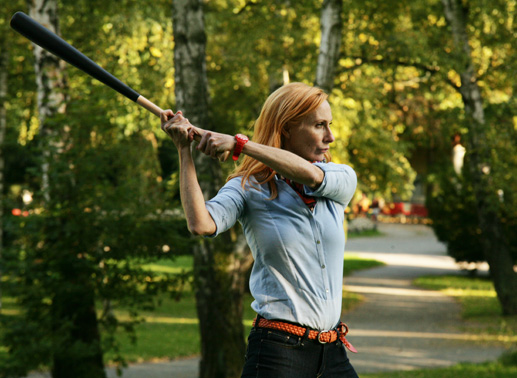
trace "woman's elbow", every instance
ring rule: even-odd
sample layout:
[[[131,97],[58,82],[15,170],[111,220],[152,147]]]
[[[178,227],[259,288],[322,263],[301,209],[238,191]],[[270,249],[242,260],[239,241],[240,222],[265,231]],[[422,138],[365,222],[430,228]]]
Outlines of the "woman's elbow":
[[[323,171],[322,170],[318,168],[318,171],[314,171],[312,175],[306,184],[308,186],[312,189],[316,189],[320,186],[323,181],[325,175]]]
[[[192,235],[199,236],[206,236],[214,234],[216,230],[215,224],[188,223],[188,227],[189,231]]]

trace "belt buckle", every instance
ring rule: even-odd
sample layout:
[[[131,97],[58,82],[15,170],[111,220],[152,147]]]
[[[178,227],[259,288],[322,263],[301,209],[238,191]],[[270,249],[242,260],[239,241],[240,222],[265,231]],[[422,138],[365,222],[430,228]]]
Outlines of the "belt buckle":
[[[322,341],[321,339],[321,335],[325,332],[320,332],[321,333],[318,333],[317,340],[320,344],[324,344],[328,343],[326,341]]]

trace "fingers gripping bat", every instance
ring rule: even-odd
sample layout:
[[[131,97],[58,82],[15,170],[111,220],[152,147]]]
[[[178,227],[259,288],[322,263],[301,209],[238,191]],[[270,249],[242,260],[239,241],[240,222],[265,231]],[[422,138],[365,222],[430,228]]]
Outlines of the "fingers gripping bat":
[[[91,76],[125,96],[159,117],[162,109],[144,97],[101,67],[96,63],[54,33],[47,29],[23,12],[18,12],[13,15],[10,23],[11,27],[37,45],[48,51]]]

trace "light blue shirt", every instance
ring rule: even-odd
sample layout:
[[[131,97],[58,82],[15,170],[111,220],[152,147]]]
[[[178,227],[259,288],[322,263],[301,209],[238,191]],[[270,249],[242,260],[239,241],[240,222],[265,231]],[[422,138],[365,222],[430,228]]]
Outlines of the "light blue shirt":
[[[241,186],[241,177],[230,180],[206,205],[217,227],[216,235],[227,230],[239,220],[255,260],[250,279],[250,290],[255,300],[251,306],[260,315],[267,319],[278,319],[297,323],[322,331],[333,329],[340,320],[342,298],[343,264],[345,241],[343,225],[345,209],[354,194],[357,183],[356,174],[350,166],[331,163],[313,163],[324,171],[325,175],[322,183],[315,191],[305,186],[305,194],[317,197],[317,204],[312,212],[296,192],[284,180],[276,179],[278,198],[269,201],[270,192],[267,184],[259,185],[255,182],[256,189],[247,184],[245,190]]]

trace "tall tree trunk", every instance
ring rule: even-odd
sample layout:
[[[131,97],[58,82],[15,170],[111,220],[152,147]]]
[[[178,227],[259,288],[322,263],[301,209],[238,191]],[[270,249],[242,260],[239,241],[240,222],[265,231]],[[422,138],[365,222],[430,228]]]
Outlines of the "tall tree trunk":
[[[65,70],[65,63],[61,60],[36,44],[33,44],[33,54],[35,59],[34,66],[36,76],[37,88],[37,103],[39,115],[39,133],[42,140],[48,145],[43,146],[43,162],[41,167],[42,183],[41,188],[47,203],[50,198],[49,187],[49,169],[53,151],[59,147],[59,135],[55,127],[49,127],[47,120],[57,114],[65,113],[67,101],[65,91],[67,84]],[[53,32],[59,34],[57,6],[57,0],[28,0],[29,15],[41,24]]]
[[[333,87],[335,75],[335,68],[338,61],[342,38],[342,32],[343,26],[341,12],[342,12],[343,0],[325,0],[322,6],[320,19],[321,35],[321,40],[316,75],[315,85],[321,88],[330,95]]]
[[[2,267],[3,235],[3,230],[4,190],[4,172],[5,168],[4,149],[4,145],[6,129],[6,105],[5,103],[7,98],[8,60],[8,52],[6,47],[6,41],[2,40],[0,43],[0,311],[2,308],[2,288],[1,284],[2,276]]]
[[[89,275],[80,270],[81,262],[77,260],[77,253],[71,245],[70,250],[62,251],[62,259],[59,263],[58,275],[63,278],[63,283],[52,299],[52,324],[54,335],[52,374],[53,378],[66,378],[70,377],[87,378],[105,377],[97,319],[95,309],[94,294]],[[33,45],[34,50],[39,120],[39,129],[43,158],[41,169],[42,179],[41,188],[43,192],[47,207],[51,207],[53,203],[58,202],[59,198],[52,198],[52,184],[49,179],[51,164],[59,158],[59,153],[62,149],[65,126],[50,120],[57,115],[65,113],[67,100],[65,91],[67,84],[64,62],[37,45]],[[30,16],[55,33],[59,35],[57,4],[57,0],[30,0],[28,4]],[[66,223],[68,218],[62,210],[61,220]]]
[[[230,378],[239,377],[243,366],[245,349],[244,332],[242,321],[242,298],[245,286],[243,273],[249,267],[249,255],[244,243],[234,243],[239,239],[234,232],[230,231],[213,240],[204,239],[194,248],[194,263],[196,303],[201,335],[201,351],[200,378]],[[211,129],[208,87],[205,56],[206,38],[204,23],[203,5],[201,0],[173,0],[173,29],[175,45],[174,50],[176,110],[182,110],[192,123],[204,129]],[[201,188],[206,199],[213,197],[222,184],[222,170],[219,162],[200,154],[195,159]]]
[[[472,177],[480,228],[483,232],[484,240],[483,248],[485,257],[490,267],[490,271],[498,297],[505,315],[517,315],[517,274],[514,270],[514,261],[511,256],[508,239],[506,235],[497,210],[499,198],[490,176],[491,158],[489,140],[486,131],[489,126],[486,122],[483,106],[482,95],[476,79],[467,32],[467,21],[468,9],[463,7],[461,0],[442,0],[446,18],[451,28],[452,34],[456,49],[457,66],[461,79],[460,91],[464,105],[468,130],[468,168]]]

